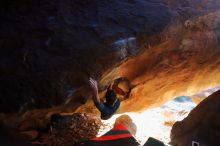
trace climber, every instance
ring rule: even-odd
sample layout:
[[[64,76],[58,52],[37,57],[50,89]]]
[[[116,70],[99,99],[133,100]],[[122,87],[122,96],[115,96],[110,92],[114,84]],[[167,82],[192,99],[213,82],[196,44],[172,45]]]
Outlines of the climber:
[[[120,101],[116,96],[115,92],[112,90],[112,86],[109,87],[106,93],[105,97],[106,101],[105,103],[101,102],[99,97],[98,92],[97,81],[91,78],[89,80],[90,87],[92,88],[93,92],[93,101],[98,110],[101,112],[101,119],[106,120],[110,118],[111,118],[112,115],[116,113],[116,112],[120,106]]]

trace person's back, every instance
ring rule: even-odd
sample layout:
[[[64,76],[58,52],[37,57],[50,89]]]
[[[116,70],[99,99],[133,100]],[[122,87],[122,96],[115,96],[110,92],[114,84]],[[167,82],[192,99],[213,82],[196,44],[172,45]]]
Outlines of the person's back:
[[[103,106],[101,105],[97,106],[96,106],[99,110],[101,113],[101,118],[106,120],[107,119],[111,118],[111,117],[115,112],[116,114],[116,112],[120,106],[120,100],[118,99],[117,98],[113,90],[108,90],[105,97],[106,98],[106,102],[103,105],[104,106],[102,107],[99,106]]]
[[[114,115],[120,106],[120,101],[116,96],[116,95],[113,90],[109,90],[107,91],[105,96],[106,102],[104,103],[101,102],[99,98],[98,93],[97,82],[91,78],[90,79],[90,85],[92,88],[94,93],[93,94],[93,100],[95,104],[95,105],[97,108],[101,113],[101,119],[107,120],[107,119],[111,118],[112,115]]]

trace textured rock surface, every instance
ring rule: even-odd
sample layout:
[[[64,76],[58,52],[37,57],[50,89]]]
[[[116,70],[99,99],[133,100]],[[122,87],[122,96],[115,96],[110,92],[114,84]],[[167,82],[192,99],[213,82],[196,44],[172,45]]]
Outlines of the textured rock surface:
[[[99,80],[99,89],[105,89],[110,82],[119,77],[125,77],[131,81],[132,90],[130,98],[122,103],[121,112],[138,111],[154,106],[160,105],[170,99],[180,95],[190,96],[208,87],[212,87],[220,84],[220,14],[219,10],[220,6],[219,0],[135,0],[56,0],[52,1],[46,0],[1,0],[0,5],[0,46],[1,50],[0,57],[0,112],[20,112],[16,114],[0,114],[0,122],[10,127],[15,127],[22,131],[40,129],[46,130],[50,124],[51,115],[68,112],[72,114],[75,110],[79,112],[98,113],[91,101],[80,107],[90,95],[90,90],[87,84],[88,77],[92,76]],[[52,138],[60,137],[58,143],[63,141],[62,135],[54,134]],[[174,143],[181,140],[173,136]],[[44,108],[38,110],[26,111],[34,108]],[[216,126],[215,121],[210,124]],[[207,137],[208,142],[211,137]],[[69,135],[65,136],[71,139]]]
[[[95,116],[96,115],[83,114],[77,113],[70,116],[60,116],[55,118],[57,119],[52,120],[53,124],[50,136],[42,137],[42,142],[47,144],[48,145],[57,145],[62,146],[73,145],[77,142],[84,140],[89,140],[87,139],[96,137],[97,134],[101,125],[101,119]]]
[[[66,115],[62,115],[56,114],[51,117],[51,119],[46,128],[38,123],[34,123],[32,119],[32,125],[36,124],[34,128],[34,126],[29,126],[28,128],[24,129],[19,129],[21,135],[30,143],[36,146],[44,145],[55,146],[55,145],[60,146],[64,146],[73,145],[77,142],[84,140],[89,140],[87,139],[96,137],[102,123],[101,124],[101,119],[95,115],[82,113],[74,113],[76,114]],[[12,131],[14,129],[10,130],[8,131]],[[31,123],[31,120],[28,121]],[[26,119],[27,123],[28,119]],[[19,134],[16,135],[19,136]]]
[[[219,72],[220,68],[219,64],[220,62],[219,56],[220,50],[219,43],[220,31],[219,27],[220,19],[220,11],[216,11],[186,20],[183,24],[175,24],[165,32],[167,36],[166,40],[162,43],[153,47],[151,47],[145,52],[136,58],[131,59],[119,66],[117,73],[121,76],[125,76],[133,82],[131,83],[135,86],[132,90],[131,95],[131,100],[128,101],[122,106],[127,107],[126,110],[141,110],[143,106],[148,107],[155,106],[175,97],[183,95],[189,96],[209,87],[213,87],[219,85],[220,81],[220,76]]]
[[[3,0],[0,4],[1,9],[0,14],[1,23],[0,28],[1,35],[0,40],[1,53],[0,68],[0,95],[0,112],[7,112],[24,111],[28,109],[37,108],[48,107],[62,103],[69,95],[80,87],[87,84],[88,76],[94,76],[98,78],[107,70],[111,69],[129,56],[136,54],[140,48],[136,44],[137,38],[132,38],[142,34],[148,37],[155,35],[162,31],[169,23],[172,16],[168,8],[163,1],[154,2],[152,1],[127,0],[119,1],[115,0],[111,1],[107,0],[100,1],[96,0],[73,0],[57,0],[53,1],[47,0],[41,0],[35,1],[27,0],[9,1]]]
[[[57,114],[53,114],[48,121],[45,121],[44,117],[39,117],[40,113],[35,111],[36,112],[29,112],[22,116],[18,117],[14,116],[10,118],[8,116],[7,120],[10,120],[12,125],[4,123],[4,125],[10,126],[6,130],[11,132],[12,130],[16,136],[19,140],[26,141],[35,146],[46,145],[60,146],[61,145],[66,146],[71,145],[71,146],[80,141],[88,140],[89,138],[93,138],[97,136],[99,130],[107,125],[102,124],[100,117],[96,115],[92,114],[81,113],[67,114],[63,113]],[[114,125],[121,124],[125,125],[132,134],[135,135],[137,128],[135,124],[132,120],[128,115],[123,115],[116,119]],[[12,129],[20,124],[24,127],[20,127],[19,131]],[[8,138],[11,138],[12,135],[7,135],[5,141],[8,141]],[[42,122],[36,118],[43,118],[40,120],[44,120],[44,123]],[[17,120],[22,122],[20,123],[12,122]],[[18,119],[23,117],[23,121]],[[35,116],[30,116],[31,114],[35,114]],[[3,134],[2,131],[0,131],[0,134]],[[24,117],[31,117],[29,119]],[[1,145],[2,143],[1,138],[0,143]],[[42,115],[44,114],[41,109]]]
[[[220,83],[219,66],[219,12],[217,11],[220,5],[218,0],[202,0],[198,1],[190,0],[186,1],[176,0],[159,0],[155,1],[149,0],[112,0],[114,1],[104,0],[100,1],[96,0],[54,0],[56,1],[42,0],[34,1],[28,0],[8,1],[4,0],[0,2],[1,9],[0,14],[1,23],[0,26],[0,45],[1,49],[0,58],[0,112],[10,112],[25,111],[29,109],[49,107],[61,104],[65,102],[70,108],[73,103],[78,102],[78,97],[88,97],[90,94],[87,84],[88,76],[93,76],[99,80],[100,89],[104,89],[109,82],[118,77],[123,76],[128,78],[134,87],[131,93],[131,98],[123,104],[122,111],[133,111],[160,104],[174,97],[182,94],[187,95],[192,94],[207,87],[216,85]]]
[[[219,145],[220,142],[219,138],[220,134],[220,116],[219,112],[220,106],[220,91],[217,91],[208,97],[203,101],[194,109],[192,110],[188,116],[183,121],[177,122],[174,125],[171,132],[171,144],[174,146],[184,146],[191,145],[191,141],[196,141],[200,143],[200,145],[209,146],[215,146]]]
[[[203,1],[197,2],[193,1],[183,4],[185,2],[175,1],[169,2],[169,7],[179,7],[176,12],[180,19],[174,19],[161,34],[160,37],[154,38],[155,44],[151,44],[151,45],[143,43],[143,49],[144,51],[135,57],[129,59],[107,74],[106,73],[101,82],[103,84],[107,84],[109,80],[116,76],[125,76],[130,80],[133,87],[130,98],[122,104],[121,112],[132,111],[139,111],[146,108],[158,106],[175,97],[184,95],[188,97],[205,89],[219,85],[220,81],[219,67],[220,61],[219,56],[220,50],[219,43],[220,31],[219,27],[220,19],[220,12],[215,8],[219,7],[219,1]]]

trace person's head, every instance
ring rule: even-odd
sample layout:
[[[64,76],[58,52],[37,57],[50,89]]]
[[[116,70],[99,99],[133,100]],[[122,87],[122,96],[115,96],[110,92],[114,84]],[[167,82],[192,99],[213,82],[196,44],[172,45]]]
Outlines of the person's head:
[[[111,106],[113,106],[117,99],[115,92],[112,90],[107,90],[105,98],[106,98],[106,104],[107,104]]]
[[[119,125],[117,124],[121,124],[125,126],[126,128],[127,126],[127,128],[131,134],[135,136],[137,130],[137,126],[136,125],[131,118],[132,117],[130,117],[127,115],[122,115],[116,119],[115,122],[114,126]]]
[[[117,95],[117,98],[121,101],[128,99],[131,91],[131,85],[130,81],[126,78],[125,77],[121,77],[119,78],[115,80],[114,79],[114,84],[112,85],[112,89],[114,90]]]

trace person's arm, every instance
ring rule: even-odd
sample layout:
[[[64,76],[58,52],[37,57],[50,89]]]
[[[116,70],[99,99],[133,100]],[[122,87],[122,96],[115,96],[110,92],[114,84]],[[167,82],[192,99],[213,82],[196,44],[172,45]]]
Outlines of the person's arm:
[[[93,96],[92,97],[95,104],[97,107],[97,104],[100,104],[100,99],[98,93],[97,81],[91,78],[89,80],[90,87],[92,88],[93,92]]]
[[[91,87],[93,91],[93,95],[92,98],[94,103],[98,110],[102,113],[106,113],[106,109],[104,105],[100,100],[98,93],[97,81],[91,78],[89,80],[90,87]]]

